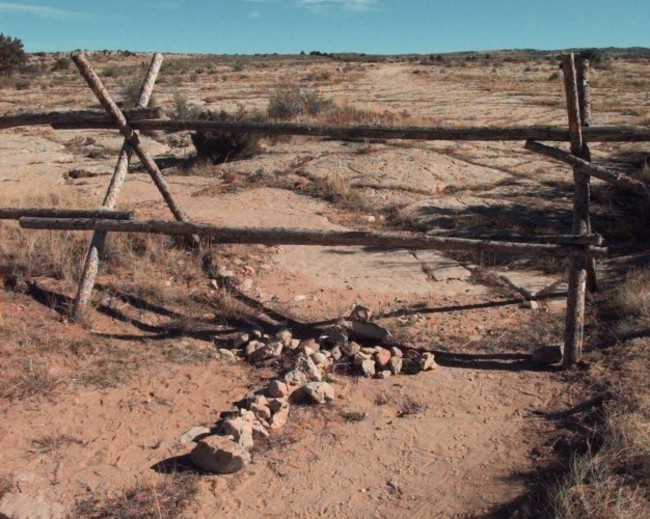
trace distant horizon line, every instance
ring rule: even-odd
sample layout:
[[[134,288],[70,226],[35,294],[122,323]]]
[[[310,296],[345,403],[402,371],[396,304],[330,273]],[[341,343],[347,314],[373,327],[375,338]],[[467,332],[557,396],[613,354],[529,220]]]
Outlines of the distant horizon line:
[[[604,47],[586,46],[582,47],[572,47],[553,49],[521,48],[489,49],[453,51],[435,51],[392,53],[372,53],[357,51],[333,51],[329,52],[316,50],[290,53],[272,52],[237,53],[227,53],[176,51],[142,50],[118,49],[85,49],[38,51],[26,51],[27,54],[67,54],[80,51],[98,53],[119,53],[152,54],[157,53],[177,55],[234,56],[334,56],[340,55],[363,56],[393,57],[408,56],[439,55],[463,55],[517,52],[522,53],[540,53],[547,54],[551,53],[585,51],[589,50],[617,52],[645,52],[650,53],[650,47],[638,46],[621,47],[609,46]]]

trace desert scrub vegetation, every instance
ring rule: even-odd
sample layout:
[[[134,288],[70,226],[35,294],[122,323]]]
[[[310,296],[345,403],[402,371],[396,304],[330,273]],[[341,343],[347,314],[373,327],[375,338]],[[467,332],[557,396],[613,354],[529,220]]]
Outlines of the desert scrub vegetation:
[[[309,88],[287,87],[277,89],[272,92],[269,99],[267,111],[268,117],[275,120],[288,120],[305,115],[314,116],[319,114],[331,107],[333,105],[332,101],[324,99],[321,94],[314,90]]]
[[[244,132],[235,130],[213,130],[211,131],[199,131],[192,133],[192,141],[196,149],[198,158],[217,164],[231,161],[251,158],[258,153],[259,143],[262,135],[255,133]],[[242,106],[234,115],[224,111],[215,112],[207,111],[202,113],[198,118],[202,120],[226,122],[258,122],[262,119],[261,114],[253,112],[249,113]]]
[[[22,41],[20,39],[0,33],[0,76],[3,75],[9,76],[27,64],[27,56],[24,50]]]

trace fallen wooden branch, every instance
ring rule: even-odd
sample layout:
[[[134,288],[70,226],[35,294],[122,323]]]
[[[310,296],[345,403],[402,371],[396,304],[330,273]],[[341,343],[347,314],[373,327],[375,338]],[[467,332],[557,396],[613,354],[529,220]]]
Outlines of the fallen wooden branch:
[[[80,111],[57,111],[41,113],[26,113],[0,116],[0,129],[5,129],[22,126],[43,125],[55,125],[60,128],[62,124],[69,128],[87,127],[92,128],[102,127],[111,128],[117,127],[112,120],[105,112],[97,111],[82,110]],[[138,108],[130,110],[125,110],[124,113],[127,120],[132,121],[145,119],[150,120],[162,117],[164,111],[160,108]]]
[[[561,149],[533,141],[527,141],[525,145],[525,149],[541,154],[568,164],[577,168],[583,173],[600,179],[636,193],[650,200],[650,185],[624,174],[605,167],[592,164]]]
[[[4,208],[0,210],[0,219],[4,219],[17,220],[23,217],[52,218],[83,218],[121,220],[130,220],[132,213],[125,211],[116,211],[105,209],[93,209],[89,210],[77,209],[41,208]]]
[[[536,244],[502,241],[400,234],[396,233],[373,233],[358,231],[323,231],[300,229],[274,228],[246,228],[220,227],[212,225],[160,220],[130,221],[83,219],[23,218],[19,220],[21,227],[33,229],[49,229],[79,231],[93,230],[108,232],[125,232],[176,235],[194,235],[212,238],[220,243],[243,244],[344,246],[362,246],[392,249],[397,248],[414,249],[465,250],[520,255],[546,255],[560,257],[604,256],[607,252],[606,248],[585,245],[559,244]]]

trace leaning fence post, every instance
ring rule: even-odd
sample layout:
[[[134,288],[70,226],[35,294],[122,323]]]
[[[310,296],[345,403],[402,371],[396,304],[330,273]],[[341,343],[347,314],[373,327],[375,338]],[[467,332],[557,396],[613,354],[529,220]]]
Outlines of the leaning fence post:
[[[564,337],[563,368],[572,367],[580,360],[583,346],[587,255],[571,259]],[[577,76],[573,53],[563,56],[562,60],[569,126],[571,149],[572,155],[581,156],[584,144],[582,135],[580,113],[580,104],[578,95]],[[572,226],[572,233],[576,235],[589,233],[589,177],[574,167],[573,219]]]
[[[94,232],[86,254],[78,289],[72,311],[73,318],[79,319],[90,303],[92,292],[98,272],[100,259],[102,255],[107,234],[106,232]],[[122,187],[126,178],[133,150],[125,138],[115,168],[101,208],[114,209]],[[157,77],[163,61],[163,55],[157,52],[153,57],[138,97],[136,108],[145,108],[149,103]]]
[[[589,82],[590,63],[588,59],[580,55],[576,63],[577,69],[577,82],[581,124],[582,128],[590,127],[592,114],[591,105],[591,96]],[[594,292],[598,289],[596,271],[596,263],[594,258],[587,258],[586,268],[587,274],[587,288],[590,292]],[[587,143],[583,142],[581,158],[591,162],[591,153]],[[588,220],[589,227],[588,232],[591,233],[591,222]],[[587,187],[591,179],[587,178]]]

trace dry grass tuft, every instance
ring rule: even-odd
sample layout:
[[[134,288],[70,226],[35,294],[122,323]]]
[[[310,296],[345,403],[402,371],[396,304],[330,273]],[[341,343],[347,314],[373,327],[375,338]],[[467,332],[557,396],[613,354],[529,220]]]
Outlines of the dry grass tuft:
[[[629,271],[626,275],[625,281],[614,290],[612,297],[608,299],[608,306],[614,311],[616,316],[623,318],[636,317],[646,320],[650,319],[650,269],[637,269]]]
[[[140,484],[124,491],[115,497],[102,498],[92,495],[78,501],[71,516],[92,519],[172,519],[192,516],[187,512],[198,490],[198,476],[191,474],[166,475],[161,482],[149,484]]]
[[[11,378],[7,379],[3,379],[0,383],[0,397],[4,399],[13,400],[24,399],[39,395],[48,395],[54,392],[57,387],[64,382],[64,379],[54,376],[43,362],[39,362],[29,359],[23,363],[22,369]]]
[[[618,402],[610,408],[602,425],[603,444],[596,454],[572,458],[568,474],[554,497],[553,504],[555,517],[563,519],[628,519],[646,517],[650,514],[650,502],[647,497],[650,486],[650,415],[625,408],[621,410]],[[643,398],[649,398],[650,394],[646,392]]]

